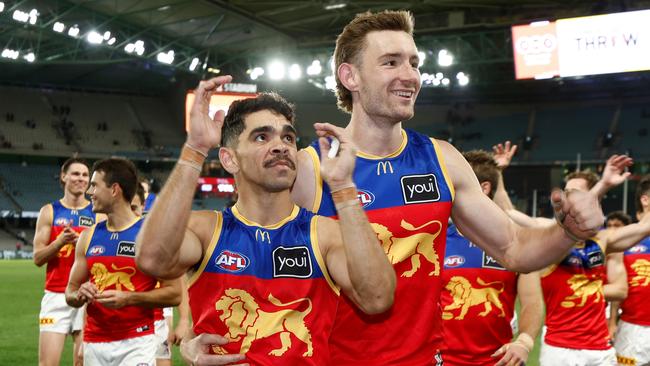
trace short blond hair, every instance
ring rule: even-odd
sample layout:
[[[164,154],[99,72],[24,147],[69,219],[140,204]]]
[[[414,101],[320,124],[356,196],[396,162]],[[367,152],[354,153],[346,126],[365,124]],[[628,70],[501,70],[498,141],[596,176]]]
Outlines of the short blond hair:
[[[352,103],[352,94],[341,82],[338,75],[338,69],[341,64],[346,63],[360,63],[359,55],[366,46],[366,36],[369,32],[386,30],[397,31],[403,31],[412,36],[414,27],[414,19],[411,13],[403,10],[399,11],[386,10],[376,13],[368,12],[357,14],[355,18],[345,26],[343,30],[337,39],[334,54],[337,104],[339,108],[344,112],[351,113],[353,108]]]

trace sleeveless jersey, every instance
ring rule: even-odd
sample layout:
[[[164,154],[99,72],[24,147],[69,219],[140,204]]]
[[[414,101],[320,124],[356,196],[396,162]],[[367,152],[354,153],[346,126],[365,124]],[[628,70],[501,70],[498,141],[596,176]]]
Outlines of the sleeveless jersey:
[[[397,282],[393,307],[383,314],[369,315],[360,311],[351,300],[343,297],[340,302],[330,343],[333,365],[358,365],[360,361],[369,365],[383,365],[428,364],[433,361],[442,344],[440,301],[441,280],[440,276],[445,248],[446,229],[451,210],[454,192],[440,154],[438,144],[426,136],[410,130],[403,130],[403,143],[397,151],[383,158],[358,152],[353,179],[358,189],[358,197],[381,244],[396,272]],[[323,216],[337,216],[328,185],[321,180],[318,141],[305,150],[311,155],[315,170],[317,186],[316,198],[312,210]]]
[[[190,280],[188,292],[195,334],[212,333],[223,335],[231,340],[226,346],[212,348],[212,353],[246,353],[246,361],[252,365],[322,365],[328,362],[329,354],[328,337],[331,330],[338,300],[338,291],[329,276],[318,245],[317,234],[317,218],[311,213],[294,205],[291,215],[275,225],[261,226],[240,215],[235,206],[217,214],[218,220],[210,244],[199,267]]]
[[[139,219],[121,231],[112,231],[108,229],[106,220],[97,224],[92,230],[89,241],[86,245],[86,257],[90,280],[101,292],[105,290],[132,291],[143,292],[153,290],[158,280],[143,273],[137,269],[135,262],[135,245],[136,237],[143,223],[143,219]],[[110,309],[97,302],[88,303],[86,310],[87,316],[84,331],[84,342],[109,342],[153,334],[154,330],[154,319],[153,308],[138,306],[126,306],[119,309]]]
[[[48,243],[52,243],[65,228],[68,224],[74,230],[79,233],[95,224],[96,217],[92,210],[92,204],[88,203],[84,208],[76,209],[67,207],[60,201],[55,201],[50,204],[52,211],[52,224]],[[66,289],[72,265],[74,261],[76,242],[65,243],[56,256],[49,260],[47,264],[46,273],[45,289],[52,292],[64,293]]]
[[[628,296],[621,304],[621,308],[622,312],[621,319],[627,322],[639,325],[650,326],[650,305],[647,303],[650,298],[650,237],[647,237],[636,245],[624,252],[624,261],[627,273],[628,281]]]
[[[552,266],[543,273],[541,283],[546,306],[546,322],[547,330],[545,338],[546,343],[553,346],[574,349],[605,350],[611,348],[610,339],[605,314],[606,302],[604,298],[603,287],[605,275],[605,256],[599,244],[593,238],[583,242],[577,243],[568,256],[564,258],[560,264]]]
[[[144,204],[143,210],[143,214],[145,214],[149,212],[152,208],[155,200],[156,199],[156,195],[153,193],[149,193],[146,198]]]
[[[508,271],[481,249],[459,234],[455,226],[450,223],[447,233],[447,242],[442,279],[444,287],[441,294],[444,345],[442,355],[445,366],[471,366],[478,365],[493,366],[499,359],[490,356],[503,345],[511,341],[513,335],[511,326],[517,291],[517,273]]]

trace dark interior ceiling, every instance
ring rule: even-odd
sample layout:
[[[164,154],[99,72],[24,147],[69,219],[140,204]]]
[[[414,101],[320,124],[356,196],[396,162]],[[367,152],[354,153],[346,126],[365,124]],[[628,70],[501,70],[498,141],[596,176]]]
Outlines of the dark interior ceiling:
[[[368,10],[409,9],[416,18],[416,42],[421,49],[434,51],[443,48],[453,51],[459,68],[472,75],[472,91],[464,94],[494,99],[537,95],[548,98],[560,84],[581,90],[591,91],[593,83],[607,85],[605,93],[648,93],[649,73],[602,76],[585,80],[551,80],[540,82],[514,82],[510,25],[534,20],[563,18],[650,8],[650,0],[585,1],[581,0],[442,0],[374,1],[319,0],[301,1],[181,0],[20,0],[4,2],[4,11],[0,13],[0,47],[36,53],[35,63],[0,58],[0,84],[9,85],[48,86],[65,88],[105,90],[162,95],[180,83],[190,85],[206,75],[210,68],[233,74],[240,81],[248,81],[246,70],[258,65],[262,66],[272,57],[280,57],[307,65],[314,57],[326,62],[332,52],[336,36],[355,14]],[[85,37],[93,29],[102,34],[108,30],[115,39],[115,44],[90,45]],[[34,25],[12,20],[14,10],[27,12],[36,8],[39,14]],[[176,52],[173,65],[164,65],[155,60],[157,53],[171,49]],[[142,55],[125,52],[123,47],[140,39],[144,41],[145,50]],[[425,92],[437,98],[455,98],[459,93],[442,89]],[[76,39],[66,34],[74,24],[81,30]],[[66,26],[63,33],[54,32],[53,27],[58,21]],[[199,60],[199,65],[193,73],[188,68],[195,57]],[[435,66],[423,65],[423,73],[428,66],[435,73]]]

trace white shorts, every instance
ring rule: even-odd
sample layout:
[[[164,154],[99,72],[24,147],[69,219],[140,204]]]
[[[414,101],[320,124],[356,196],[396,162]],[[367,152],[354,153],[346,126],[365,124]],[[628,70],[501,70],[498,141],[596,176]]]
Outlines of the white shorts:
[[[650,365],[650,326],[637,325],[620,320],[618,324],[618,330],[615,339],[615,347],[617,355],[619,359],[619,365],[633,366]]]
[[[598,350],[572,349],[552,346],[543,342],[541,347],[540,358],[540,366],[617,366],[616,353],[613,347],[607,350]]]
[[[83,347],[83,362],[84,366],[120,366],[124,365],[143,366],[155,366],[155,361],[156,339],[154,335],[145,335],[147,336],[136,337],[118,341],[108,342],[84,342]]]
[[[82,330],[84,325],[85,306],[80,308],[75,308],[68,305],[65,300],[65,294],[45,291],[41,304],[41,308],[39,316],[40,332],[50,332],[68,334]]]
[[[168,341],[169,329],[166,318],[161,320],[156,320],[154,324],[155,326],[155,334],[157,347],[155,355],[156,359],[171,359],[171,347]]]

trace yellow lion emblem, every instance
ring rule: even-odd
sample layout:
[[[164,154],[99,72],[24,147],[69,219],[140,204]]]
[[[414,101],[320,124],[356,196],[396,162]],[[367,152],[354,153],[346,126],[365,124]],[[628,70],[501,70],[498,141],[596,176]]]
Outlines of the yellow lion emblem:
[[[62,246],[57,254],[57,257],[62,257],[66,258],[71,256],[75,249],[75,244],[73,243],[69,243]]]
[[[454,317],[452,312],[447,312],[450,310],[461,309],[460,313],[454,318],[461,321],[466,315],[470,307],[475,306],[484,305],[484,311],[478,314],[483,318],[492,311],[492,304],[500,310],[499,317],[505,317],[503,306],[499,298],[499,294],[503,292],[504,288],[503,282],[498,281],[486,283],[481,278],[477,278],[477,283],[484,288],[475,288],[471,285],[470,281],[461,276],[453,276],[444,288],[450,292],[454,302],[444,307],[442,316],[444,320],[448,320]],[[490,287],[495,284],[500,285],[500,289]]]
[[[602,283],[602,279],[594,280],[590,280],[585,274],[577,274],[566,280],[574,294],[568,296],[561,302],[561,306],[565,308],[579,307],[583,307],[590,296],[595,295],[594,303],[602,301],[604,297]],[[577,299],[581,299],[578,304],[573,301]]]
[[[308,298],[302,298],[286,303],[281,302],[269,294],[268,300],[274,305],[281,307],[292,305],[303,301],[308,303],[308,307],[303,311],[288,309],[282,309],[272,312],[263,311],[252,296],[244,290],[229,288],[221,298],[215,304],[216,310],[221,312],[220,318],[228,328],[227,337],[234,341],[238,341],[244,338],[239,353],[244,353],[248,351],[253,341],[279,334],[281,342],[281,347],[270,351],[268,354],[274,356],[282,356],[291,346],[291,334],[306,344],[307,350],[303,353],[303,357],[311,357],[313,353],[311,334],[305,323],[304,318],[312,311],[312,301]],[[213,347],[216,354],[221,354],[226,352],[220,347]]]
[[[118,268],[115,264],[111,264],[111,268],[115,271],[113,272],[109,271],[103,263],[94,263],[90,271],[93,277],[93,280],[100,292],[107,288],[114,285],[117,290],[121,291],[123,287],[131,291],[135,291],[135,288],[131,281],[131,277],[136,273],[136,269],[130,266]],[[129,270],[131,273],[124,272],[121,270]]]
[[[421,266],[420,259],[421,256],[434,265],[434,270],[428,273],[429,276],[438,276],[440,273],[440,268],[439,257],[434,248],[434,242],[442,230],[442,224],[438,221],[434,220],[426,223],[418,227],[415,227],[403,219],[400,224],[403,229],[410,231],[415,231],[420,230],[430,225],[438,225],[437,231],[433,234],[429,233],[416,233],[408,237],[402,238],[396,238],[388,228],[378,223],[372,223],[373,230],[376,232],[384,250],[386,253],[391,264],[399,263],[410,257],[411,259],[411,269],[405,271],[400,275],[403,277],[412,277]]]
[[[634,287],[639,286],[648,286],[650,283],[650,261],[643,259],[638,259],[630,266],[635,271],[636,275],[630,281],[630,285]]]

